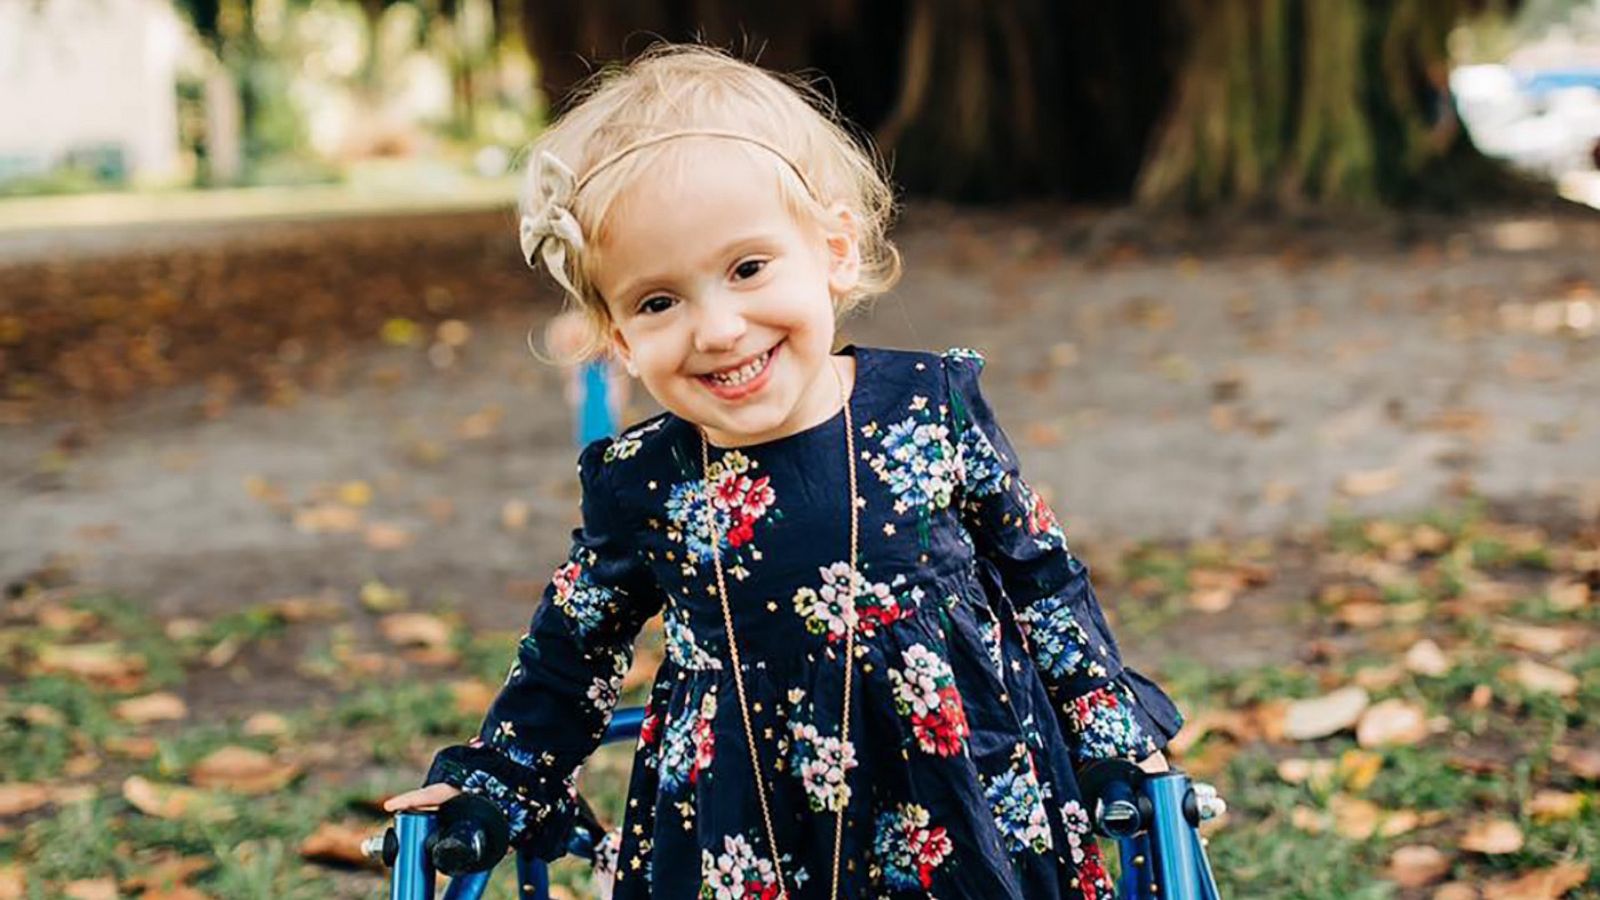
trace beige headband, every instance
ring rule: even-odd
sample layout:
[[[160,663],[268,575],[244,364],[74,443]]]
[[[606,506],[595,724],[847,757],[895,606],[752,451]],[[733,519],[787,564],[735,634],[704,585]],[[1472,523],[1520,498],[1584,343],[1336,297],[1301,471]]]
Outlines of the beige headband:
[[[804,173],[781,149],[766,140],[743,133],[713,129],[685,129],[666,132],[636,141],[602,158],[579,179],[559,158],[546,151],[541,151],[535,164],[534,181],[536,208],[521,218],[519,231],[520,243],[524,257],[530,266],[536,266],[535,257],[541,257],[549,273],[567,292],[581,300],[581,295],[568,278],[565,266],[569,249],[574,254],[581,252],[584,246],[582,230],[571,210],[576,195],[600,172],[636,151],[681,137],[714,137],[739,141],[763,148],[784,162],[795,175],[812,199],[820,201]]]

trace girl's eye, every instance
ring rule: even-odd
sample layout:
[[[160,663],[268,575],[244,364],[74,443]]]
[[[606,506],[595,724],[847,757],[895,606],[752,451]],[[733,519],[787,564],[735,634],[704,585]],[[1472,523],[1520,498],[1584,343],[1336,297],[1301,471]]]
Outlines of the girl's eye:
[[[734,270],[735,277],[739,280],[747,280],[754,277],[762,271],[767,263],[767,260],[755,259],[750,259],[739,263]]]
[[[665,295],[655,295],[641,302],[638,308],[640,312],[647,314],[654,314],[664,312],[674,303],[673,298]]]

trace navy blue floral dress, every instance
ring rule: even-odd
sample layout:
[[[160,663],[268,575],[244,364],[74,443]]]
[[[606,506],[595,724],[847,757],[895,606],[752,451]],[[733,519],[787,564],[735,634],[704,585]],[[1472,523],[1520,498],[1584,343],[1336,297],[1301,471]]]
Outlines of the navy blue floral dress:
[[[1018,472],[1017,457],[978,388],[983,358],[969,349],[937,354],[850,346],[858,366],[852,398],[860,511],[859,581],[851,607],[844,416],[762,445],[712,452],[710,477],[703,477],[698,430],[667,412],[585,449],[580,458],[584,516],[569,559],[556,571],[478,738],[440,752],[428,777],[495,799],[513,823],[514,844],[553,857],[568,832],[574,774],[604,732],[642,624],[662,613],[668,653],[656,676],[635,758],[617,860],[617,898],[775,898],[778,881],[760,813],[718,598],[705,513],[709,503],[717,530],[783,873],[795,900],[828,896],[836,810],[845,807],[840,897],[1012,900],[1112,896],[1074,776],[1074,765],[1096,757],[1142,758],[1165,745],[1182,720],[1161,689],[1123,665],[1083,564],[1071,554],[1057,518]],[[849,743],[840,740],[844,637],[852,618],[858,633]]]

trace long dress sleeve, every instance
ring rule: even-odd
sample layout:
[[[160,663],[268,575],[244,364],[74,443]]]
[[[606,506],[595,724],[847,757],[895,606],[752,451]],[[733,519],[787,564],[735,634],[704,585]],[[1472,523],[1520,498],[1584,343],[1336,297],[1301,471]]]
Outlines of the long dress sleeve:
[[[1120,652],[1095,595],[1088,567],[1071,552],[1056,515],[1020,474],[1017,455],[980,390],[978,380],[985,359],[973,350],[953,349],[942,355],[949,396],[949,425],[957,450],[960,515],[982,566],[992,566],[1012,606],[1026,646],[1058,711],[1076,760],[1117,757],[1139,760],[1164,747],[1183,722],[1173,702],[1152,682],[1122,664]]]
[[[574,784],[579,766],[599,744],[616,705],[623,678],[632,663],[634,641],[644,622],[661,609],[662,593],[632,540],[633,530],[622,520],[607,476],[609,439],[591,443],[580,456],[579,471],[582,488],[582,526],[574,530],[570,555],[554,573],[518,649],[503,688],[493,702],[475,740],[438,752],[425,783],[447,783],[495,801],[510,822],[513,845],[551,859],[562,852],[574,814]]]

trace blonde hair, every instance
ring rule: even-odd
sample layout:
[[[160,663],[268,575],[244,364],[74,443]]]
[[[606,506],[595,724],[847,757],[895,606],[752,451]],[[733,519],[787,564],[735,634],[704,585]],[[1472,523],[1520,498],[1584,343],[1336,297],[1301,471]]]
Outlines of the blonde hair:
[[[891,287],[900,277],[900,256],[887,234],[895,210],[894,197],[880,162],[867,143],[853,139],[831,103],[815,87],[799,79],[773,73],[705,46],[658,44],[627,65],[602,70],[576,91],[572,107],[532,143],[519,205],[525,217],[536,212],[547,196],[539,159],[548,153],[574,173],[579,187],[569,209],[585,239],[565,257],[555,278],[564,282],[592,332],[583,356],[593,358],[607,347],[611,316],[594,283],[595,245],[604,232],[608,213],[633,181],[679,141],[659,139],[677,131],[689,136],[727,132],[748,136],[737,145],[774,163],[784,201],[797,216],[826,221],[830,208],[840,203],[853,214],[862,265],[857,288],[834,302],[836,318]]]

